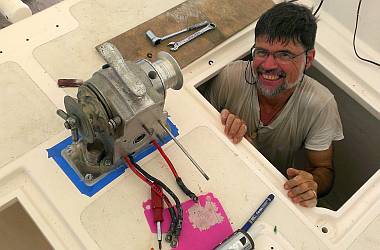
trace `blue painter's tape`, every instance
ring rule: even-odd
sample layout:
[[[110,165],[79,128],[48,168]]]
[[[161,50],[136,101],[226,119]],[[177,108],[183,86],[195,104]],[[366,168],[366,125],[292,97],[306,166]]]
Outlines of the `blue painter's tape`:
[[[47,150],[48,154],[48,158],[53,158],[57,164],[63,171],[66,175],[78,189],[82,193],[90,197],[92,196],[123,173],[125,172],[126,166],[122,165],[106,174],[106,175],[91,186],[86,184],[77,173],[69,164],[64,158],[61,154],[62,150],[72,143],[71,137],[64,140],[51,148]],[[152,144],[150,146],[132,155],[135,162],[136,162],[142,159],[146,156],[155,151],[156,149]],[[167,122],[173,135],[178,137],[178,128],[167,118]],[[164,145],[171,140],[171,137],[168,135],[161,139],[163,140],[158,142],[160,145]]]

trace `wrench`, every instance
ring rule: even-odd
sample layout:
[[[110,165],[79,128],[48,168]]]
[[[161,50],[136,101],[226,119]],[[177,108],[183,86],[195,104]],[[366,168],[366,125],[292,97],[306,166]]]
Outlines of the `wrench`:
[[[212,30],[216,28],[216,25],[213,23],[209,23],[207,26],[200,30],[194,33],[180,41],[176,42],[171,42],[167,45],[169,46],[171,51],[177,51],[179,48],[180,47],[196,38],[208,31]]]
[[[147,36],[154,46],[160,44],[161,42],[162,41],[173,37],[186,32],[191,31],[195,29],[202,28],[206,26],[211,22],[208,21],[204,21],[190,26],[181,30],[167,35],[162,37],[159,37],[154,34],[153,31],[149,30],[145,32],[146,36]]]

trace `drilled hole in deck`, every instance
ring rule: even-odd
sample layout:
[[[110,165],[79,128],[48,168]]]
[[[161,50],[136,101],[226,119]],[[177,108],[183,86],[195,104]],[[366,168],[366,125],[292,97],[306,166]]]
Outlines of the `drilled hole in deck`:
[[[154,71],[150,71],[148,74],[149,78],[152,79],[156,79],[157,75],[158,74]]]
[[[326,227],[322,227],[322,229],[321,229],[323,233],[328,233],[328,228]]]

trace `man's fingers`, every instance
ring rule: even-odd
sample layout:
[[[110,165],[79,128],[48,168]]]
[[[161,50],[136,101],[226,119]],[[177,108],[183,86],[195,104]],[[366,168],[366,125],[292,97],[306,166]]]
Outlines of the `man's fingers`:
[[[303,180],[302,176],[298,175],[289,180],[284,184],[284,188],[288,190],[293,188],[301,184]]]
[[[298,203],[305,200],[314,199],[318,197],[316,197],[316,193],[313,189],[309,189],[305,191],[305,192],[294,195],[294,193],[288,193],[288,195],[291,199],[292,197],[293,202]]]
[[[318,184],[314,180],[313,175],[305,171],[299,170],[290,167],[287,171],[288,176],[294,176],[284,184],[284,188],[288,191],[288,195],[294,203],[298,203],[305,207],[314,207],[317,203],[317,198],[316,191],[318,188]]]
[[[307,207],[314,207],[316,206],[318,201],[317,199],[317,195],[315,191],[314,190],[310,190],[297,197],[298,199],[299,197],[298,201],[293,201],[297,203],[298,203],[302,206]]]
[[[235,117],[235,118],[230,128],[230,130],[228,134],[228,137],[232,139],[236,136],[238,131],[239,131],[241,126],[243,125],[242,121],[238,118]]]
[[[242,124],[239,129],[233,140],[234,143],[236,143],[240,142],[246,133],[247,131],[247,126],[244,124]]]
[[[230,129],[232,125],[235,118],[235,115],[230,113],[227,118],[226,121],[225,125],[225,129],[224,131],[227,136],[230,132]]]
[[[230,113],[227,109],[223,109],[221,112],[221,121],[224,126],[226,123],[227,118]]]
[[[299,185],[305,182],[312,181],[314,180],[312,175],[309,173],[305,171],[299,170],[297,170],[299,174],[289,180],[284,184],[284,188],[288,190],[294,188],[294,187]],[[288,171],[286,172],[289,172],[289,168]],[[297,169],[293,169],[295,170]]]
[[[223,109],[221,112],[221,121],[224,126],[225,126],[224,131],[224,133],[234,142],[232,143],[236,143],[240,142],[247,131],[247,127],[244,121],[242,120],[237,116],[231,113],[227,109]]]
[[[298,195],[302,194],[310,190],[316,190],[317,188],[317,184],[313,181],[307,181],[309,182],[305,182],[297,186],[296,186],[289,190],[289,197],[294,197]]]
[[[287,170],[287,174],[289,178],[291,178],[297,175],[302,171],[294,168],[288,168]]]
[[[317,204],[317,199],[309,199],[311,200],[307,200],[299,202],[300,205],[304,207],[315,207]]]

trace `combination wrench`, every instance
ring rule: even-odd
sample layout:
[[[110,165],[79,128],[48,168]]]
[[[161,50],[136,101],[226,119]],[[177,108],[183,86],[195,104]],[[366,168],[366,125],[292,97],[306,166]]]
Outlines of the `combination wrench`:
[[[208,31],[212,30],[216,28],[216,25],[213,23],[209,23],[207,26],[200,30],[194,33],[180,41],[176,42],[171,42],[167,45],[169,46],[171,51],[177,51],[179,48],[180,47],[196,38],[200,36]]]
[[[162,41],[173,37],[183,33],[207,26],[210,22],[208,21],[204,21],[190,26],[181,30],[167,35],[162,37],[159,37],[154,34],[153,31],[149,30],[145,32],[146,35],[151,42],[154,46],[160,44],[161,42]]]

